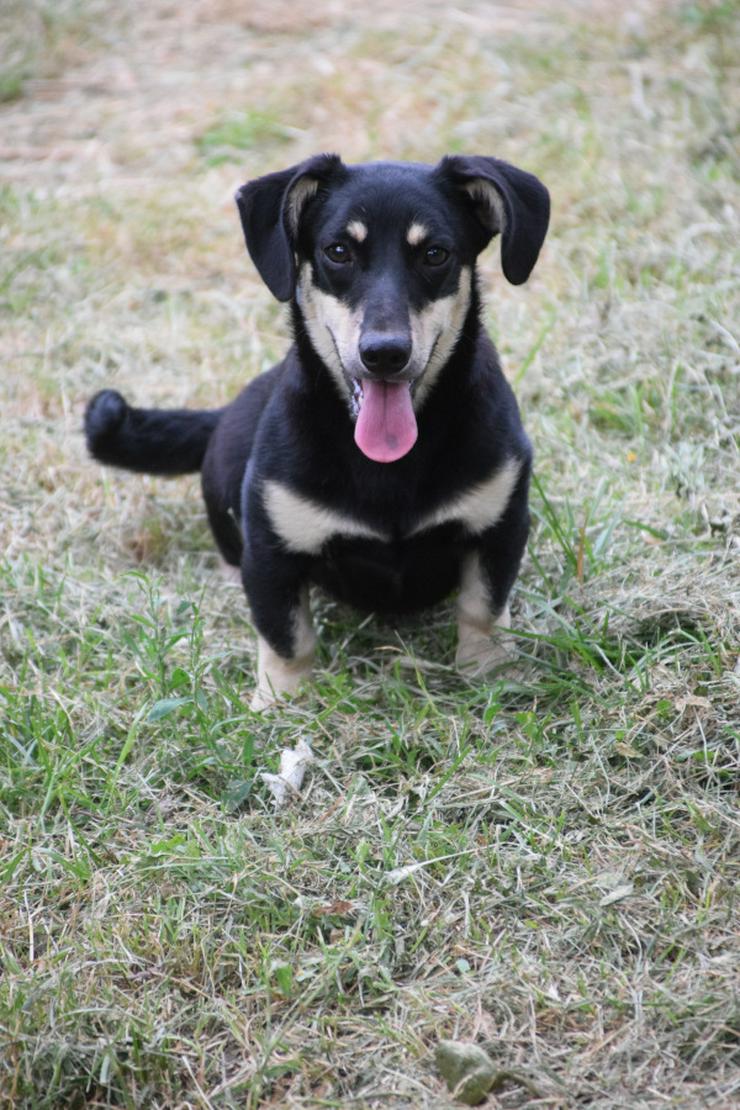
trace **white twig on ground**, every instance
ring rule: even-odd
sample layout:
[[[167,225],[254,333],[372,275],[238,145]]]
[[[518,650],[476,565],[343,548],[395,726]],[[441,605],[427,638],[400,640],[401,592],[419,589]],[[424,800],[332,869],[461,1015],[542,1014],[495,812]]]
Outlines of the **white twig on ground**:
[[[301,737],[297,742],[294,749],[285,749],[281,752],[279,774],[274,774],[265,772],[261,773],[261,777],[273,795],[276,809],[282,807],[292,795],[297,795],[301,788],[306,768],[314,759],[310,744]]]

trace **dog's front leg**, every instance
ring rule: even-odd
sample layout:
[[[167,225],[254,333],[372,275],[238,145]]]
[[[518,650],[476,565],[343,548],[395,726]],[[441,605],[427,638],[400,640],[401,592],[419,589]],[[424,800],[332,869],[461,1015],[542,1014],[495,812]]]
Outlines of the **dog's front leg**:
[[[510,626],[510,613],[508,599],[498,611],[494,611],[488,577],[484,572],[479,554],[475,552],[467,556],[464,564],[457,604],[458,642],[455,661],[458,668],[474,676],[483,675],[510,661],[513,653],[513,639],[505,633]]]
[[[463,564],[457,606],[458,643],[455,662],[458,668],[477,677],[512,662],[515,652],[514,638],[506,633],[510,626],[509,594],[517,575],[528,532],[528,519],[526,512],[515,521],[510,518],[481,536],[476,546],[466,556]]]
[[[257,684],[251,703],[252,710],[263,710],[283,698],[296,693],[303,679],[311,674],[314,655],[316,636],[311,618],[305,559],[272,548],[257,553],[251,544],[246,544],[242,565],[242,579],[258,634]]]
[[[250,704],[251,708],[258,711],[267,708],[283,698],[294,695],[298,690],[302,681],[310,676],[313,664],[316,636],[311,620],[308,599],[308,588],[305,587],[295,608],[287,615],[292,626],[294,646],[290,657],[286,657],[276,650],[267,638],[258,633],[257,685]]]

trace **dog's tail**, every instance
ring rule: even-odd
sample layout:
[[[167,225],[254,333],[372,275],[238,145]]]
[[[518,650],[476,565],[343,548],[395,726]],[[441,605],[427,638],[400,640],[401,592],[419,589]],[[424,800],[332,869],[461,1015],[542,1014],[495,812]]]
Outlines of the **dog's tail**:
[[[135,471],[159,475],[176,475],[200,470],[210,438],[224,410],[169,410],[133,408],[116,390],[106,389],[93,396],[85,410],[84,427],[88,449],[93,457],[103,463]]]

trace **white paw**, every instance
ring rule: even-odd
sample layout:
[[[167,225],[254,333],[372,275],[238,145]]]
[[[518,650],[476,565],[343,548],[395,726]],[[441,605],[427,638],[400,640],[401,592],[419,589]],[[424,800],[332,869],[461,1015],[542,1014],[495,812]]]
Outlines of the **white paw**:
[[[237,586],[242,587],[242,580],[240,568],[226,562],[223,558],[219,557],[220,569],[225,580],[230,584]]]
[[[474,677],[482,676],[512,664],[516,657],[514,638],[497,629],[490,633],[466,625],[461,622],[459,626],[459,638],[455,661],[457,668]]]
[[[257,685],[249,707],[254,711],[261,711],[267,709],[297,693],[302,682],[312,674],[313,652],[294,660],[286,660],[273,651],[263,639],[258,637],[258,648]]]
[[[278,703],[279,699],[271,689],[262,690],[258,685],[250,701],[250,709],[254,712],[261,712],[272,707]]]

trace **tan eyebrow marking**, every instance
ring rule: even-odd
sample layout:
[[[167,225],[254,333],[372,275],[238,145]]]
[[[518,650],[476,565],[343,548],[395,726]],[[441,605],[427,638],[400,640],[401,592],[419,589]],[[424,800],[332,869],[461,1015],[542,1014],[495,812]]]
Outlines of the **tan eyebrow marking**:
[[[410,226],[407,232],[406,237],[408,244],[412,246],[417,246],[428,234],[428,229],[423,225],[417,222],[413,222]]]
[[[346,230],[348,234],[358,242],[362,243],[366,239],[368,232],[368,228],[362,221],[355,219],[348,224]]]

